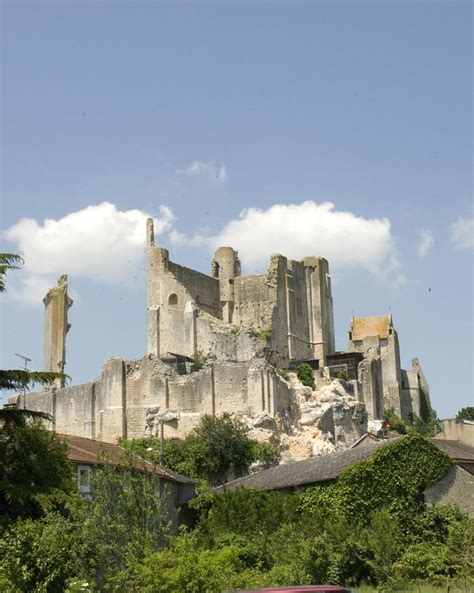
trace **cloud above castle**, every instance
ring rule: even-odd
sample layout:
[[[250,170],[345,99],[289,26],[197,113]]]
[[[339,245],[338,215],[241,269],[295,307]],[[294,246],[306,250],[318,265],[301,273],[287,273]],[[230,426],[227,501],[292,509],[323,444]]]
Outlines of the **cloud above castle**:
[[[177,226],[177,221],[171,209],[160,205],[155,221],[155,233],[162,244],[201,249],[213,252],[219,245],[230,245],[238,251],[246,274],[265,271],[270,253],[279,253],[296,260],[308,255],[325,256],[334,271],[355,268],[367,271],[376,278],[400,284],[404,282],[395,241],[388,218],[365,218],[348,211],[337,210],[332,202],[306,201],[302,203],[275,204],[265,210],[253,207],[244,209],[238,217],[225,223],[220,230],[203,235],[184,235]],[[146,218],[151,214],[138,209],[122,211],[112,202],[102,202],[68,214],[58,219],[46,219],[41,223],[31,218],[23,218],[5,231],[2,235],[12,244],[11,251],[20,253],[25,259],[25,266],[10,277],[8,297],[30,304],[40,304],[43,296],[59,274],[65,273],[97,282],[121,283],[127,286],[143,284]],[[450,226],[452,246],[458,250],[472,248],[472,220],[461,218]],[[425,257],[432,248],[434,240],[431,231],[422,230],[417,248],[418,256]]]
[[[84,277],[101,282],[116,282],[131,283],[139,268],[143,267],[146,219],[150,215],[140,210],[120,211],[117,206],[109,202],[102,202],[71,213],[59,219],[45,219],[41,224],[31,218],[23,218],[4,232],[4,237],[15,245],[12,250],[21,254],[25,261],[24,267],[9,278],[9,296],[15,300],[38,304],[57,275],[67,273],[74,277]],[[155,234],[159,235],[171,228],[174,218],[172,211],[165,206],[159,206],[159,216],[155,218]]]

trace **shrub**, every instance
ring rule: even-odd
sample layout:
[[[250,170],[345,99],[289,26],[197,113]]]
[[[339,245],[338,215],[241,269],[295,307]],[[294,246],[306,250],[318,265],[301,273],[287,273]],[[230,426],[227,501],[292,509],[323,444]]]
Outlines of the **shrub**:
[[[309,387],[313,389],[315,388],[315,382],[314,378],[313,371],[309,364],[303,363],[298,366],[297,371],[297,375],[302,384]]]
[[[399,434],[404,435],[408,434],[408,427],[404,421],[396,414],[393,408],[390,408],[384,411],[384,419],[388,422],[390,426],[390,430]]]
[[[218,550],[202,549],[194,535],[185,532],[174,540],[170,549],[162,552],[148,554],[143,563],[133,565],[126,582],[122,581],[120,590],[133,591],[144,593],[217,593],[254,585],[259,577],[258,572],[247,569],[242,558],[242,550],[235,546],[225,546]]]
[[[289,373],[287,370],[283,369],[277,369],[277,372],[281,377],[287,381],[289,380]]]
[[[164,442],[164,465],[169,468],[193,479],[202,480],[201,489],[205,488],[206,484],[216,485],[225,482],[232,475],[241,475],[247,473],[250,464],[256,460],[255,454],[261,454],[264,460],[277,454],[270,449],[256,447],[255,442],[248,437],[248,428],[225,412],[221,417],[203,415],[200,419],[198,424],[183,440],[175,439],[169,439]],[[138,439],[130,441],[122,439],[119,444],[158,464],[159,460],[159,442],[155,439]]]
[[[267,343],[270,339],[272,330],[270,329],[272,328],[257,328],[254,327],[250,328],[250,335],[255,338],[257,338]]]
[[[279,446],[275,445],[265,442],[261,442],[254,440],[252,440],[253,455],[254,461],[258,461],[262,463],[265,468],[278,464],[280,460],[281,454],[281,450]]]

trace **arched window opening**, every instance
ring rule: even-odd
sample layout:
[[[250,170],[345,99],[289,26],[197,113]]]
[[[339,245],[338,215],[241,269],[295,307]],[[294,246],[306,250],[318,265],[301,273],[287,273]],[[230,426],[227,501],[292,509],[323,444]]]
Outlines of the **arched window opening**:
[[[214,278],[219,278],[220,272],[220,267],[219,263],[215,260],[213,260],[211,266],[211,276]]]
[[[177,305],[178,299],[177,295],[174,293],[173,293],[169,296],[168,300],[168,304],[171,305]]]

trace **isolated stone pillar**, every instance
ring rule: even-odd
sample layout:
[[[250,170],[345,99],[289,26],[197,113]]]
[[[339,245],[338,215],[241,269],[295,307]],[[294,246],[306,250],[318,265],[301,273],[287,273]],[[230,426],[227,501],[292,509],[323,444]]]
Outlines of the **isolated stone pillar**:
[[[44,341],[43,370],[51,372],[64,372],[66,361],[66,335],[70,328],[68,321],[68,311],[74,302],[68,295],[67,275],[62,275],[58,280],[57,286],[49,290],[43,300],[45,307],[44,330]],[[64,387],[64,380],[57,379],[54,384],[55,387]]]

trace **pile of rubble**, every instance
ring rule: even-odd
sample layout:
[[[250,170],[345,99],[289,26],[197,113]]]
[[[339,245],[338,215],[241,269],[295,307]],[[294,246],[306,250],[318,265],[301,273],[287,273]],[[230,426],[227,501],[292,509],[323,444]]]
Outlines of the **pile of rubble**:
[[[364,404],[355,398],[353,384],[348,381],[318,377],[314,390],[301,384],[295,373],[289,373],[287,380],[291,387],[293,404],[291,411],[271,416],[263,413],[255,417],[244,417],[238,418],[250,428],[249,436],[259,441],[279,445],[282,451],[281,463],[309,458],[313,456],[322,455],[347,448],[367,431],[367,412]]]

